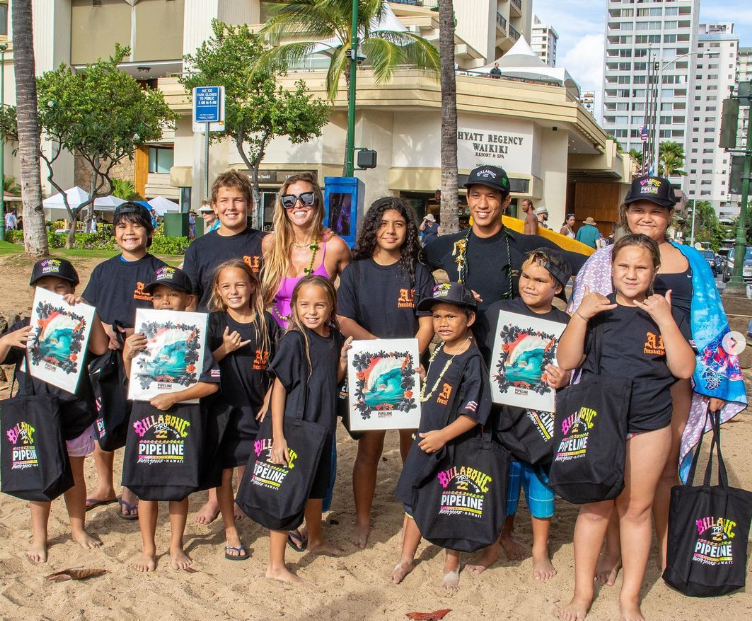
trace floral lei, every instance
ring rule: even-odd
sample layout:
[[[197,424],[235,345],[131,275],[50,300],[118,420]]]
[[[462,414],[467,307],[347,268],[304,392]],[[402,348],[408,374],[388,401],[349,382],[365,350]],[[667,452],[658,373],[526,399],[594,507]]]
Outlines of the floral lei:
[[[469,267],[467,257],[467,248],[472,228],[470,228],[465,236],[456,241],[453,246],[452,256],[456,257],[455,262],[457,265],[458,277],[457,282],[462,283],[466,282],[469,271]],[[508,272],[507,271],[508,283],[508,290],[502,295],[500,299],[511,299],[513,295],[512,270],[511,253],[509,235],[506,229],[501,229],[505,232]]]

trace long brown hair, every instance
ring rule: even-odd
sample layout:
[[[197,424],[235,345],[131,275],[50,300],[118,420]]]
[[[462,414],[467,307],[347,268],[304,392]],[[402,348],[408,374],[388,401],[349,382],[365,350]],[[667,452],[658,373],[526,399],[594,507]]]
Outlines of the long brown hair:
[[[234,268],[244,272],[252,286],[252,290],[248,306],[254,311],[253,324],[261,340],[262,351],[269,351],[270,345],[269,333],[267,327],[264,302],[260,292],[260,282],[250,267],[241,259],[232,259],[222,263],[215,269],[211,294],[208,306],[211,311],[227,312],[228,308],[221,296],[219,285],[221,274],[224,270]]]
[[[291,247],[294,241],[292,226],[281,201],[281,196],[287,193],[288,188],[295,183],[304,182],[311,185],[315,196],[313,232],[314,239],[321,243],[322,239],[324,212],[324,201],[323,194],[315,176],[306,172],[289,177],[282,185],[277,195],[273,219],[274,238],[272,247],[264,257],[262,273],[262,293],[265,305],[270,307],[283,279],[287,274],[289,268]]]
[[[339,325],[337,319],[337,300],[336,291],[331,281],[323,276],[310,274],[304,277],[298,282],[293,291],[291,301],[291,317],[288,323],[287,331],[297,331],[303,336],[306,356],[309,366],[309,375],[312,371],[312,362],[310,356],[310,345],[305,327],[298,314],[297,307],[297,303],[300,290],[307,285],[316,286],[324,290],[329,304],[331,308],[330,316],[326,322],[329,327],[333,329],[339,329]]]
[[[653,279],[648,289],[647,295],[651,295],[654,293],[653,288],[653,282],[661,264],[660,250],[656,241],[644,234],[640,234],[628,233],[615,242],[612,253],[612,266],[616,261],[617,255],[624,247],[638,247],[648,250],[652,261],[654,270]]]

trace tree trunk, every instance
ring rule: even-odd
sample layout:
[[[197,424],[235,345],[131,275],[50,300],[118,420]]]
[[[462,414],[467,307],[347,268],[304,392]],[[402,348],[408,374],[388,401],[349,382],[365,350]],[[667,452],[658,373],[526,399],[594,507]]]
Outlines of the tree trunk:
[[[26,253],[35,257],[48,255],[49,253],[42,199],[40,159],[40,135],[37,111],[37,97],[35,77],[35,63],[33,43],[32,12],[32,0],[13,0],[12,15],[12,30],[14,50],[14,69],[16,89],[20,170],[23,203],[24,243]]]
[[[441,198],[440,215],[442,234],[459,232],[458,206],[458,190],[457,177],[458,173],[457,154],[457,119],[454,40],[454,17],[452,0],[442,0],[439,5],[439,17],[440,37],[439,46],[441,65],[441,96],[442,100],[441,135]]]

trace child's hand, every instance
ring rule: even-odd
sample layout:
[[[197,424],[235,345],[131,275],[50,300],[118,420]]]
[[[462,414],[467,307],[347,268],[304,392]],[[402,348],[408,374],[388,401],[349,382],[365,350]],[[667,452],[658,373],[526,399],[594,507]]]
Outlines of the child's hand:
[[[86,303],[86,301],[83,297],[72,294],[67,294],[62,297],[69,305],[74,306],[81,303]]]
[[[121,348],[118,337],[116,331],[124,335],[127,333],[125,329],[120,328],[116,328],[112,325],[106,324],[103,321],[103,326],[106,332],[109,337],[109,349],[116,350],[122,349]]]
[[[568,385],[571,376],[571,372],[549,363],[545,368],[545,380],[551,388],[556,389],[562,388]]]
[[[142,333],[134,333],[125,340],[123,352],[123,358],[127,363],[137,356],[139,352],[145,349],[147,345],[147,337]]]
[[[647,297],[642,303],[635,301],[635,305],[646,311],[655,321],[659,325],[663,322],[670,321],[674,321],[671,311],[671,290],[668,290],[665,296],[655,294]]]
[[[348,337],[344,343],[341,352],[341,358],[345,363],[347,360],[347,351],[352,348],[353,337]]]
[[[255,418],[259,423],[263,421],[267,413],[269,404],[265,402],[260,408],[255,417]]]
[[[274,464],[283,465],[288,464],[290,460],[288,447],[285,438],[283,437],[278,439],[274,437],[273,441],[270,462]]]
[[[442,430],[435,430],[424,433],[417,434],[422,438],[418,445],[425,453],[430,454],[440,450],[447,444]]]
[[[230,353],[250,344],[250,340],[243,341],[241,336],[237,331],[229,332],[229,327],[225,327],[223,335],[223,345],[226,353]]]
[[[607,310],[611,310],[617,307],[617,304],[612,304],[607,297],[599,293],[593,292],[591,293],[588,285],[585,285],[585,294],[580,305],[574,313],[587,321],[598,314]]]
[[[419,377],[421,383],[425,382],[426,375],[426,371],[423,365],[419,365],[418,370]]]
[[[150,404],[157,409],[163,411],[169,410],[177,401],[174,393],[165,393],[154,396],[150,401]]]
[[[28,326],[6,334],[1,339],[4,344],[10,347],[16,347],[24,349],[27,347],[27,342],[30,337],[32,328],[31,326]]]

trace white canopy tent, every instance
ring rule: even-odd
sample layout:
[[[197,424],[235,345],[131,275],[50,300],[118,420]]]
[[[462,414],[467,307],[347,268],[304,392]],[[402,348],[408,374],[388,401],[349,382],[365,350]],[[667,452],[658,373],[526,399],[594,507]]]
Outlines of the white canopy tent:
[[[103,197],[99,197],[94,200],[94,211],[103,211],[114,212],[117,206],[127,201],[113,195],[108,195]]]
[[[182,208],[178,204],[162,196],[158,196],[148,201],[148,203],[156,212],[158,216],[162,217],[168,212],[180,212]]]
[[[62,194],[58,193],[42,201],[46,220],[67,219],[67,213]],[[99,212],[114,212],[115,208],[126,201],[113,195],[96,198],[94,202],[94,211]],[[65,191],[68,201],[68,205],[72,208],[77,207],[84,202],[89,199],[89,193],[77,186],[75,186]]]

